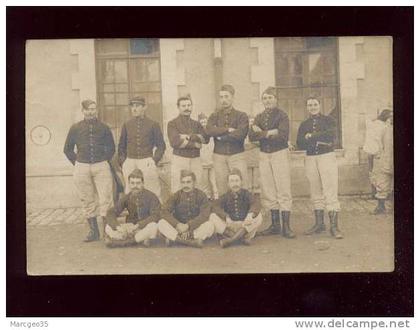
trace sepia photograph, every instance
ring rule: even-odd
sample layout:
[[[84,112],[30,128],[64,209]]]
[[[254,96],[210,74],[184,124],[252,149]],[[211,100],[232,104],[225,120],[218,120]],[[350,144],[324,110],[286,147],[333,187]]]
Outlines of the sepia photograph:
[[[393,36],[294,36],[215,38],[149,38],[139,33],[137,38],[45,39],[28,39],[25,46],[26,245],[27,275],[203,274],[272,273],[334,273],[393,272],[394,266]]]

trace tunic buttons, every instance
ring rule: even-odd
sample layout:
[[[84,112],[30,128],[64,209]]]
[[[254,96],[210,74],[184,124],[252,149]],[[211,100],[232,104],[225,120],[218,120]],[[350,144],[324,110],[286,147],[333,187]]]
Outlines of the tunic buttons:
[[[90,160],[92,164],[94,162],[94,158],[93,141],[93,126],[91,123],[89,126],[89,143],[90,149],[89,147],[90,153]]]

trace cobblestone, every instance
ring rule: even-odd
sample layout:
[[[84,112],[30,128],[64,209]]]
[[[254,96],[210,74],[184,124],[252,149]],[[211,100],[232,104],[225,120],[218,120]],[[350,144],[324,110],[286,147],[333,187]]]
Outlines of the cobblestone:
[[[46,225],[53,226],[65,224],[84,224],[85,222],[81,208],[58,208],[54,209],[44,209],[27,211],[27,226],[44,226]],[[371,199],[356,197],[344,197],[340,199],[342,211],[357,214],[364,214],[369,213],[376,207],[376,201]],[[308,215],[312,213],[312,207],[309,199],[295,199],[293,202],[293,207],[292,212],[302,215]],[[392,202],[387,202],[388,209],[392,212]]]

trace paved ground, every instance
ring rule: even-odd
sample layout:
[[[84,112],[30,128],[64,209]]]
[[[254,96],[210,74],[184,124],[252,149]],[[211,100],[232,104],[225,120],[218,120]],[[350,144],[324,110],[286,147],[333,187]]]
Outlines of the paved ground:
[[[389,210],[386,215],[374,216],[369,213],[375,206],[375,201],[361,198],[341,198],[342,210],[340,214],[340,226],[346,237],[342,240],[332,239],[327,233],[313,236],[303,236],[303,231],[312,225],[313,217],[308,200],[295,200],[293,205],[292,226],[298,236],[293,241],[278,237],[256,237],[251,246],[235,246],[225,249],[219,247],[216,239],[209,240],[203,249],[198,249],[174,246],[167,249],[161,240],[155,241],[150,249],[139,246],[110,249],[105,247],[103,242],[82,243],[87,231],[87,226],[79,208],[59,209],[29,210],[27,219],[28,273],[34,275],[49,274],[146,274],[169,273],[267,273],[290,272],[329,272],[392,271],[394,255],[393,220],[392,205],[388,205]]]

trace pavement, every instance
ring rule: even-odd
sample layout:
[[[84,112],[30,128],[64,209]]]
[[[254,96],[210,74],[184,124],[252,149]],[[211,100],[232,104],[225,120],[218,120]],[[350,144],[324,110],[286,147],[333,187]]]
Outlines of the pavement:
[[[136,274],[228,273],[289,273],[312,272],[389,272],[394,270],[394,222],[392,204],[387,202],[388,212],[383,215],[377,216],[370,214],[376,205],[376,201],[361,197],[344,197],[340,199],[342,209],[339,216],[339,225],[345,236],[341,241],[331,237],[328,232],[307,237],[302,233],[312,225],[314,221],[310,201],[306,199],[294,200],[292,212],[291,225],[297,235],[297,239],[286,239],[280,236],[256,237],[251,246],[237,245],[221,250],[216,237],[206,241],[204,248],[198,249],[179,246],[166,247],[163,240],[155,240],[149,248],[141,246],[118,248],[107,248],[103,241],[86,243],[82,241],[88,230],[81,208],[67,208],[27,210],[27,270],[29,275]],[[267,216],[261,230],[270,224]]]

